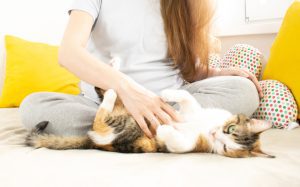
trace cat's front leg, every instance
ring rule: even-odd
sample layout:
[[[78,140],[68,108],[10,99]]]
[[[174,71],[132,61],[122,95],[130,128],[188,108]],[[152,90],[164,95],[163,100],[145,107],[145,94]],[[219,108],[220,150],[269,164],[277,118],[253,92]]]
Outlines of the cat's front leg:
[[[190,98],[191,94],[188,92],[184,90],[167,89],[166,89],[161,92],[161,96],[164,101],[171,102],[179,102],[177,103],[183,102],[187,100],[188,100],[192,99]]]
[[[157,140],[163,142],[166,146],[169,151],[173,153],[183,153],[192,151],[195,147],[195,143],[192,138],[187,136],[175,129],[171,126],[167,125],[161,125],[163,126],[159,126],[157,130]]]
[[[200,105],[199,104],[195,98],[187,91],[185,90],[180,90],[166,89],[161,92],[161,96],[164,101],[169,102],[176,102],[179,104],[180,108],[180,113],[185,114],[190,114],[201,109]]]
[[[108,111],[108,112],[112,112],[114,107],[117,96],[116,92],[112,89],[108,89],[110,90],[107,90],[104,94],[103,100],[101,104],[100,105],[99,109],[104,109]]]

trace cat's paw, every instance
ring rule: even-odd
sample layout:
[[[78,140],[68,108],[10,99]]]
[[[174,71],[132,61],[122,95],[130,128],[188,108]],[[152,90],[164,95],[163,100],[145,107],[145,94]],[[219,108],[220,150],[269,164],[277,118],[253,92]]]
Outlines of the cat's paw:
[[[177,97],[175,96],[176,94],[176,90],[168,89],[166,89],[162,91],[161,94],[161,98],[166,102],[179,102]]]
[[[113,109],[115,102],[117,98],[117,93],[112,89],[107,90],[104,94],[104,97],[102,102],[100,106],[100,107],[105,109],[111,112]]]
[[[183,153],[192,150],[192,143],[190,146],[190,141],[186,141],[185,137],[184,139],[181,133],[176,130],[171,126],[167,125],[162,125],[164,126],[160,126],[157,130],[157,140],[160,141],[165,144],[168,150],[169,151],[173,153]]]
[[[161,98],[166,102],[182,102],[189,98],[191,96],[190,93],[185,90],[178,90],[166,89],[161,92]]]
[[[107,100],[114,102],[115,101],[117,97],[117,93],[112,89],[107,90],[104,94],[104,98]]]
[[[162,125],[157,128],[156,136],[159,141],[165,142],[170,139],[171,135],[172,137],[172,131],[173,133],[174,129],[172,126],[166,125]]]

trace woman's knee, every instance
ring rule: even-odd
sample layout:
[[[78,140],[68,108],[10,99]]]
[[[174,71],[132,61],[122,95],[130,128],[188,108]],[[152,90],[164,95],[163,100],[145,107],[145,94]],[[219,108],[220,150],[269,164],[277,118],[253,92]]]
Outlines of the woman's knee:
[[[26,128],[29,130],[33,129],[36,125],[42,121],[50,121],[45,132],[58,135],[70,135],[74,136],[86,134],[90,127],[94,119],[98,106],[95,102],[81,96],[72,95],[59,93],[52,93],[43,92],[32,94],[26,97],[21,104],[20,109],[21,119],[24,126]]]
[[[236,78],[234,83],[243,95],[244,94],[245,94],[253,96],[253,98],[254,98],[258,101],[259,98],[257,89],[255,85],[250,79],[242,77],[237,76],[233,78]]]
[[[36,116],[38,116],[41,111],[41,106],[42,104],[48,97],[52,93],[40,92],[36,92],[38,93],[33,93],[24,98],[19,108],[20,113],[21,117],[22,124],[23,124],[25,128],[30,129],[32,129],[36,123]]]
[[[26,112],[32,110],[33,110],[38,106],[39,106],[50,98],[52,97],[53,99],[53,94],[55,94],[56,93],[39,92],[35,92],[37,93],[33,93],[25,97],[21,103],[20,107],[20,111],[21,113]]]
[[[187,85],[182,88],[187,90],[196,97],[197,101],[204,107],[214,107],[226,109],[234,114],[243,113],[250,116],[255,112],[259,105],[259,99],[257,90],[253,82],[248,79],[243,77],[233,76],[221,76],[219,77],[215,77],[196,82],[192,84]]]
[[[26,109],[27,105],[34,105],[38,103],[41,103],[46,97],[46,96],[51,94],[52,93],[42,92],[35,92],[37,93],[33,93],[25,97],[21,103],[20,108],[21,109],[25,107]]]
[[[239,102],[241,113],[243,113],[249,116],[250,116],[255,112],[259,105],[259,97],[258,92],[256,87],[252,81],[246,78],[242,77],[235,77],[232,83],[234,85],[235,85],[236,90],[235,93],[236,97],[240,97]]]

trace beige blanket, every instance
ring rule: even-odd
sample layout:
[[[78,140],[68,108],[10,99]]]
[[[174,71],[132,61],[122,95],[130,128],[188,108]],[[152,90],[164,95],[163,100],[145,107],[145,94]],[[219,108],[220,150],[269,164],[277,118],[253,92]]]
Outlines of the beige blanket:
[[[75,150],[59,151],[44,149],[34,149],[22,145],[24,135],[26,132],[22,127],[19,118],[18,109],[0,109],[0,187],[18,186],[39,187],[52,187],[61,186],[84,187],[95,186],[99,187],[120,186],[149,186],[153,187],[160,186],[168,187],[211,186],[285,186],[300,186],[300,128],[292,131],[276,130],[270,130],[262,135],[262,142],[264,150],[277,157],[275,159],[257,158],[235,159],[209,154],[128,154],[112,153],[95,150]]]

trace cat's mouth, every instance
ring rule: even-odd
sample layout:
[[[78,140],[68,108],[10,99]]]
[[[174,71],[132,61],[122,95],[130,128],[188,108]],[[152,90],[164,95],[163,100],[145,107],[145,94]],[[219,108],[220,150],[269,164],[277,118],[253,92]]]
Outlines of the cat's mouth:
[[[209,139],[211,140],[212,146],[213,147],[212,150],[214,153],[222,152],[220,148],[225,147],[226,147],[225,143],[221,140],[218,137],[218,128],[216,128],[212,130],[209,133]]]
[[[223,150],[223,146],[224,148],[225,146],[232,149],[240,149],[240,146],[234,143],[233,143],[225,136],[220,132],[220,128],[218,127],[219,128],[212,129],[209,133],[209,134],[212,144],[218,147],[221,147]]]

